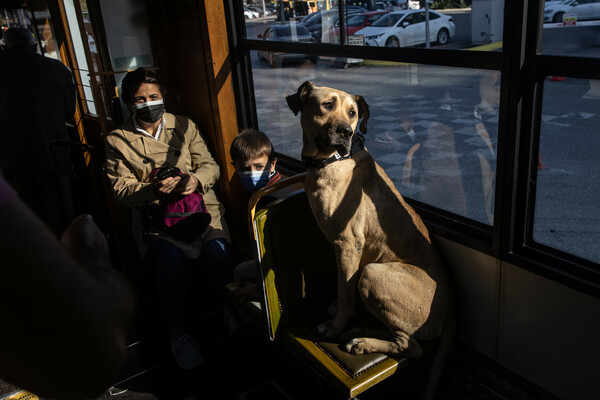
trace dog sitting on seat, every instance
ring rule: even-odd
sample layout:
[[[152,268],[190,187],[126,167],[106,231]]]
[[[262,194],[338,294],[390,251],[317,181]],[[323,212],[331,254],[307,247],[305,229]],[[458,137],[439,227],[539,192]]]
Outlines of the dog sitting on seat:
[[[360,132],[366,133],[369,114],[368,105],[362,96],[352,95],[337,89],[316,86],[311,82],[304,82],[293,95],[286,97],[289,106],[296,115],[300,112],[303,135],[302,158],[308,169],[305,186],[310,205],[321,230],[335,249],[338,269],[338,285],[337,312],[334,318],[319,325],[317,331],[329,339],[341,337],[345,350],[354,354],[377,352],[418,358],[423,352],[417,340],[429,340],[441,337],[440,345],[432,368],[425,395],[426,399],[433,397],[454,338],[454,295],[448,269],[442,263],[433,249],[427,228],[412,207],[408,205],[383,170],[365,148],[350,155],[352,140],[360,121]],[[388,328],[383,330],[361,327],[348,328],[348,321],[354,312],[357,292],[367,310]]]

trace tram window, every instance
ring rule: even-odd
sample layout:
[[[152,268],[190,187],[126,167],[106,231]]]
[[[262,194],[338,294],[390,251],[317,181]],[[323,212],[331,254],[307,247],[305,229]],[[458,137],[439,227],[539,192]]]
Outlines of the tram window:
[[[41,9],[34,9],[33,15],[36,28],[36,30],[39,34],[39,49],[44,56],[56,59],[61,61],[60,49],[57,48],[57,45],[54,37],[53,26],[50,13],[46,5],[38,5]]]
[[[105,24],[112,28],[106,32],[107,45],[110,51],[110,60],[114,71],[124,71],[136,69],[138,67],[154,67],[154,63],[145,8],[143,2],[126,2],[112,0],[108,1],[102,1],[100,5],[102,12],[102,16]]]
[[[537,242],[598,263],[600,262],[600,253],[598,216],[600,215],[600,192],[597,185],[600,168],[597,158],[600,151],[600,141],[597,134],[600,117],[598,102],[600,98],[600,81],[584,79],[568,78],[564,80],[545,80],[540,133],[540,154],[541,164],[538,170],[537,177],[533,239]]]
[[[30,10],[25,8],[9,9],[0,9],[0,30],[3,31],[12,27],[23,27],[31,31],[36,38],[38,45],[36,49],[37,52],[49,58],[60,59],[59,53],[55,46],[53,29],[49,12],[47,6],[36,4],[39,8],[32,6],[33,14]],[[0,45],[4,44],[2,40],[2,34],[0,34]]]
[[[267,133],[280,153],[295,159],[300,159],[302,140],[299,117],[295,117],[286,104],[285,97],[295,92],[304,81],[310,80],[318,86],[330,86],[363,96],[371,108],[365,145],[385,170],[403,195],[438,208],[491,225],[493,218],[493,203],[495,188],[496,148],[498,133],[499,71],[492,71],[410,64],[396,64],[363,60],[361,68],[344,69],[333,63],[334,59],[321,56],[316,66],[309,60],[314,56],[280,53],[274,55],[281,58],[282,68],[271,68],[267,62],[260,61],[258,52],[252,52],[253,78],[259,127]],[[269,55],[261,53],[260,57],[269,59]]]
[[[74,4],[74,0],[64,0],[63,2],[70,33],[75,54],[76,65],[72,68],[75,73],[79,73],[84,98],[82,99],[86,112],[92,115],[97,115],[97,111],[92,89],[92,83],[89,74],[89,67],[85,51],[84,46],[90,46],[90,53],[92,49],[91,46],[92,42],[95,43],[93,36],[88,35],[88,42],[84,44],[80,35],[76,9]]]
[[[413,2],[405,2],[406,5],[393,5],[391,10],[377,10],[375,2],[361,2],[357,5],[343,7],[344,23],[347,38],[345,44],[361,46],[390,47],[429,47],[439,49],[478,49],[483,45],[487,46],[486,50],[493,49],[501,50],[503,27],[503,15],[504,1],[473,2],[469,7],[470,2],[455,1],[452,8],[437,8],[437,2],[430,3],[429,19],[427,23],[425,12],[417,10]],[[263,8],[261,2],[248,10],[244,10],[246,31],[246,38],[256,40],[270,27],[281,25],[286,26],[302,25],[307,28],[315,43],[341,44],[339,13],[337,6],[330,6],[328,2],[318,2],[321,6],[318,11],[305,15],[305,7],[295,8],[293,3],[311,3],[286,1],[283,8]],[[287,36],[272,40],[285,41],[295,40]],[[454,8],[456,4],[464,4],[463,8]],[[426,34],[428,24],[429,36]]]
[[[109,52],[112,71],[115,71],[114,80],[116,87],[120,90],[122,80],[126,74],[126,71],[135,69],[139,67],[146,67],[150,68],[155,66],[153,57],[145,7],[143,2],[126,2],[115,0],[105,0],[100,3],[103,19],[106,26],[112,26],[106,33],[106,41]],[[120,102],[122,115],[127,116],[129,112],[125,103]]]
[[[592,0],[568,0],[561,2],[546,2],[543,15],[543,25],[541,51],[545,54],[584,57],[597,57],[597,52],[592,51],[600,44],[598,32],[600,28],[600,2]]]

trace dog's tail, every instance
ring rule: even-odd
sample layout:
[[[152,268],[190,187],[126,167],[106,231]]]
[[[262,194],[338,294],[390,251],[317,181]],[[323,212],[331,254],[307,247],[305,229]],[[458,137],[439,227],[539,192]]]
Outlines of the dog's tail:
[[[450,313],[448,320],[444,327],[438,348],[433,360],[422,400],[433,400],[435,399],[453,346],[456,334],[456,317],[454,313]]]

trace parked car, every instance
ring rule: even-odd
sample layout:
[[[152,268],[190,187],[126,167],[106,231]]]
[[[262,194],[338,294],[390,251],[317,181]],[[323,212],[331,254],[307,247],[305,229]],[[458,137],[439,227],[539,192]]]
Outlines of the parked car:
[[[308,15],[300,20],[304,26],[308,28],[310,26],[316,23],[320,23],[322,11],[317,11]]]
[[[262,9],[264,8],[257,6],[248,6],[247,8],[252,11],[256,12],[260,18],[265,16],[265,10]]]
[[[365,45],[370,46],[401,47],[412,46],[426,43],[426,35],[425,10],[411,10],[409,11],[387,13],[376,21],[370,26],[357,31],[354,35],[364,35],[365,39]],[[436,42],[441,45],[446,44],[451,37],[455,35],[455,25],[452,18],[435,11],[429,11],[429,36],[430,42]]]
[[[246,7],[245,9],[244,7],[244,14],[246,19],[259,18],[259,14],[257,12],[250,9]]]
[[[329,30],[334,27],[339,18],[339,11],[335,9],[332,10],[320,11],[302,23],[309,31],[312,36],[319,42],[323,41],[323,42],[327,43],[331,42],[329,35]],[[347,15],[348,19],[352,15],[362,12],[368,11],[361,7],[347,7]]]
[[[371,11],[363,13],[355,14],[348,18],[345,28],[347,36],[353,35],[362,28],[372,25],[374,22],[387,13],[387,11]],[[339,43],[339,19],[336,23],[334,28],[330,29],[329,36],[330,34],[330,43]]]
[[[339,17],[339,12],[336,7],[333,9],[320,11],[320,10],[312,13],[300,20],[307,27],[316,24],[320,24],[322,20],[322,14],[326,16],[331,14],[332,15],[337,13]],[[354,14],[363,12],[367,12],[368,10],[362,7],[358,6],[348,6],[343,9],[347,10],[348,14]]]
[[[306,25],[305,22],[311,20],[312,20],[313,17],[315,17],[320,14],[321,11],[317,11],[312,13],[311,13],[301,18],[299,21],[300,22]]]
[[[268,10],[272,13],[270,14],[275,14],[277,9],[277,6],[274,4],[268,4],[266,6],[267,10]]]
[[[544,23],[556,22],[554,23],[562,22],[565,15],[572,14],[576,15],[577,21],[600,19],[600,3],[596,0],[568,0],[558,3],[553,2],[546,2],[544,10]]]
[[[316,43],[316,41],[309,32],[307,28],[300,24],[284,24],[280,25],[273,25],[268,27],[263,34],[259,34],[257,38],[272,41],[292,41]],[[307,59],[314,63],[318,60],[317,56],[301,54],[295,54],[279,52],[266,51],[258,50],[258,56],[259,60],[265,60],[273,67],[281,66],[284,59]]]

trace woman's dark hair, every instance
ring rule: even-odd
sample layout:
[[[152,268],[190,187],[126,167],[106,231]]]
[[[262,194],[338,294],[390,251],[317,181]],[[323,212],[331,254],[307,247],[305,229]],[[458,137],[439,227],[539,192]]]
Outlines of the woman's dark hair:
[[[255,129],[247,129],[238,134],[231,144],[230,153],[232,161],[245,161],[267,155],[269,162],[273,161],[275,157],[273,146],[267,135],[260,131]]]
[[[123,79],[121,85],[121,92],[122,100],[128,105],[134,104],[134,96],[141,84],[146,83],[157,85],[163,98],[165,98],[166,92],[162,86],[157,76],[154,72],[143,67],[139,67],[136,70],[128,72]]]

